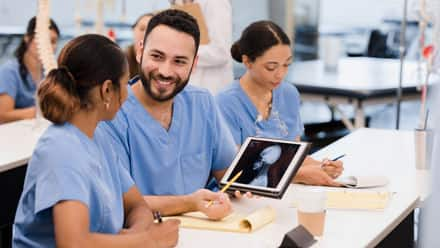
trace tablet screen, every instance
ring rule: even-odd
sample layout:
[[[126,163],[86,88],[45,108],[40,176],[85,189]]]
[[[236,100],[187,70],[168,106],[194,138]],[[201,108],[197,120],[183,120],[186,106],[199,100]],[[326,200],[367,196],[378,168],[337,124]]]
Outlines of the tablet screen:
[[[239,171],[243,171],[241,175],[237,180],[236,183],[268,188],[277,188],[279,184],[295,155],[300,147],[300,145],[295,143],[285,143],[265,140],[251,139],[246,148],[241,155],[234,169],[227,179],[229,182]]]

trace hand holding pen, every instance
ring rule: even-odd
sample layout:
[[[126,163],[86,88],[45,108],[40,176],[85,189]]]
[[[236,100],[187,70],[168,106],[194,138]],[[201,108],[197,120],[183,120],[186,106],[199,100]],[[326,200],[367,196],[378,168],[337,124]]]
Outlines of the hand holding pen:
[[[159,211],[153,211],[153,217],[156,224],[151,226],[148,230],[150,237],[154,240],[158,247],[174,247],[177,245],[179,234],[179,230],[180,220],[176,219],[170,219],[163,221],[161,215]]]
[[[345,156],[345,154],[343,154],[331,160],[327,159],[324,159],[321,165],[321,167],[330,177],[335,178],[339,177],[342,174],[343,170],[344,170],[342,161],[339,160]]]

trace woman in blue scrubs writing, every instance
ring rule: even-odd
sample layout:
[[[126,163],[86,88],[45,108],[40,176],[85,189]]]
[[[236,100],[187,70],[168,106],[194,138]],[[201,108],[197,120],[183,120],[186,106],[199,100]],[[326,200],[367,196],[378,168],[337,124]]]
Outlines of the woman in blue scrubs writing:
[[[58,60],[59,68],[51,71],[39,87],[38,94],[43,116],[53,122],[40,139],[29,162],[23,191],[16,214],[13,230],[13,247],[67,247],[71,246],[84,247],[168,247],[177,243],[179,221],[167,221],[154,225],[152,213],[128,174],[119,163],[118,154],[110,150],[104,151],[95,140],[104,134],[95,129],[100,121],[112,119],[127,96],[128,67],[126,59],[121,49],[107,38],[99,35],[83,35],[69,42],[62,51]]]
[[[35,37],[36,18],[34,16],[28,23],[26,32],[15,52],[15,58],[2,65],[0,69],[0,124],[18,120],[34,118],[36,114],[35,103],[35,92],[37,88],[37,84],[42,80],[43,74],[43,70],[42,65],[39,59]],[[50,20],[49,30],[51,43],[55,51],[60,32],[54,20]]]
[[[303,131],[303,125],[301,121],[299,109],[300,105],[300,99],[298,91],[293,85],[283,81],[292,60],[292,52],[289,39],[282,29],[274,23],[269,21],[260,21],[251,24],[244,30],[240,39],[234,43],[231,49],[232,56],[236,61],[244,64],[247,70],[244,75],[219,94],[216,99],[219,107],[233,135],[236,144],[241,145],[247,137],[253,136],[286,139],[291,140],[299,140],[300,136]],[[337,186],[340,185],[332,180],[341,174],[343,169],[341,161],[317,161],[308,156],[294,179],[295,182],[308,184]]]

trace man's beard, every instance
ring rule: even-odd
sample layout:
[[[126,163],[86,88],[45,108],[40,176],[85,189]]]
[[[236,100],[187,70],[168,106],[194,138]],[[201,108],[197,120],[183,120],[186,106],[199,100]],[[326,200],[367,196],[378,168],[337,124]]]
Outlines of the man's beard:
[[[183,90],[188,83],[189,79],[189,77],[185,80],[183,80],[179,77],[166,77],[157,72],[155,75],[154,71],[149,72],[148,74],[148,78],[146,77],[142,70],[141,66],[140,65],[139,72],[140,70],[139,76],[141,81],[143,85],[144,91],[153,99],[159,102],[164,102],[169,100],[173,98],[179,93]],[[153,79],[157,81],[170,81],[172,85],[173,83],[174,85],[174,89],[171,93],[167,94],[163,93],[159,91],[158,93],[153,92],[152,88],[152,84],[151,82]]]

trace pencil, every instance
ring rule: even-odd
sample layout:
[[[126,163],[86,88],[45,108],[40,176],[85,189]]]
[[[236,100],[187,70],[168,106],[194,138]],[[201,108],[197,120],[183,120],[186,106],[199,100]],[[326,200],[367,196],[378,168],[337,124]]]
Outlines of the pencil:
[[[221,190],[220,192],[224,193],[232,184],[233,183],[240,177],[243,171],[242,170],[236,174]],[[207,207],[211,206],[213,203],[212,199],[211,202],[210,200],[206,206]]]

